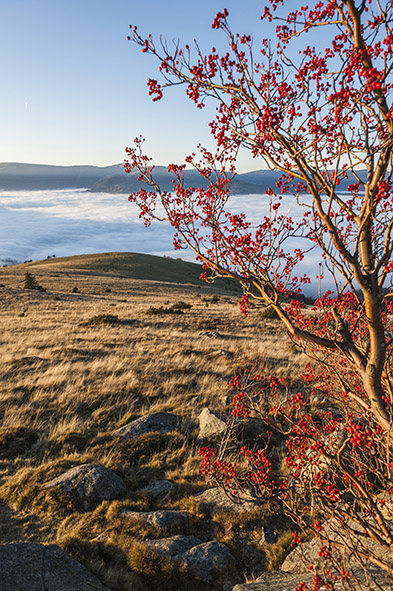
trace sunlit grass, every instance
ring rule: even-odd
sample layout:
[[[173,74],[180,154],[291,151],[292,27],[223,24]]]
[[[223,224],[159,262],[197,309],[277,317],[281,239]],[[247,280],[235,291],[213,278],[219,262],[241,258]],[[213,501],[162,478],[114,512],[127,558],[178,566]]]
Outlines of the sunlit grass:
[[[78,559],[84,554],[86,563],[114,590],[154,588],[157,581],[146,570],[146,556],[138,543],[138,533],[119,525],[119,518],[112,517],[117,501],[110,502],[88,514],[82,513],[61,495],[41,489],[44,482],[72,466],[88,462],[102,464],[116,471],[127,482],[127,503],[142,510],[159,507],[180,508],[195,506],[192,494],[209,486],[199,474],[196,438],[198,433],[197,417],[204,407],[223,410],[223,399],[228,393],[228,380],[245,357],[264,356],[273,373],[297,376],[304,363],[303,356],[290,349],[278,320],[260,318],[257,310],[251,310],[247,320],[239,314],[238,297],[225,292],[213,298],[215,291],[209,286],[200,288],[147,281],[72,273],[57,264],[56,271],[43,265],[32,271],[47,292],[23,290],[24,266],[1,269],[0,443],[0,518],[3,522],[0,532],[0,544],[8,541],[18,532],[18,539],[60,543]],[[184,419],[179,431],[166,435],[150,434],[127,443],[113,433],[116,429],[147,413],[162,411],[174,413]],[[206,539],[219,539],[236,548],[234,541],[239,532],[239,518],[210,522],[201,512],[198,518],[203,520],[196,529],[206,533]],[[151,482],[165,477],[175,483],[173,496],[164,503],[142,500],[139,490]],[[180,589],[192,588],[194,584],[191,574],[172,571],[170,564],[160,561],[165,582],[163,589],[172,589],[170,581],[185,581]],[[182,314],[146,315],[149,307],[171,306],[184,301],[192,306]],[[253,522],[246,519],[247,536],[258,557],[261,552],[252,536]],[[101,315],[116,315],[118,323],[97,323],[88,320]],[[216,338],[206,337],[204,326],[218,331]],[[269,556],[265,564],[276,564],[278,558]]]

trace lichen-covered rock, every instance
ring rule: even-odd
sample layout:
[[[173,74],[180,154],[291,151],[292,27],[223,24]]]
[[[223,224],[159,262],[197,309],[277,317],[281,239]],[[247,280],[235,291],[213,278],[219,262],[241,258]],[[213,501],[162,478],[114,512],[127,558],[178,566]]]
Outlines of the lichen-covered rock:
[[[346,550],[340,547],[343,541],[343,534],[342,527],[339,521],[332,520],[332,521],[323,525],[322,530],[324,536],[329,539],[333,546],[333,555],[348,562],[351,568],[359,568],[359,562],[355,550],[362,547],[366,554],[372,555],[393,565],[393,559],[390,551],[370,538],[363,536],[363,529],[359,524],[352,520],[346,523],[352,528],[352,535],[345,538]],[[298,546],[287,556],[282,565],[281,569],[288,572],[297,573],[302,572],[307,568],[303,565],[320,565],[323,561],[320,555],[321,541],[314,537],[311,541],[302,543]],[[368,561],[367,568],[374,568],[373,563]]]
[[[168,557],[175,557],[183,554],[195,546],[202,544],[201,540],[194,536],[189,536],[177,535],[171,537],[145,541],[144,543],[159,554]]]
[[[319,555],[321,544],[317,538],[314,538],[310,541],[301,543],[301,544],[293,549],[287,556],[281,566],[281,570],[290,573],[294,574],[305,573],[307,566],[305,565],[316,564],[321,564],[321,559]]]
[[[273,571],[264,573],[253,582],[249,583],[238,584],[233,587],[232,591],[292,591],[298,587],[304,581],[311,589],[313,584],[313,575],[309,573],[303,573],[303,575],[284,572],[282,571]]]
[[[119,435],[127,439],[132,439],[144,434],[154,432],[158,432],[162,434],[165,434],[178,428],[181,421],[180,417],[170,413],[160,412],[143,416],[120,428],[113,432],[114,434]]]
[[[223,578],[229,580],[235,576],[235,569],[236,565],[235,560],[228,548],[224,543],[214,541],[210,541],[193,547],[176,558],[183,564],[188,566],[200,579],[206,583],[211,582],[212,578],[216,579]]]
[[[60,548],[55,545],[45,545],[33,543],[17,543],[0,545],[0,591],[106,591],[110,591],[99,580],[82,565],[74,560]]]
[[[208,408],[204,408],[198,417],[199,421],[199,429],[198,439],[205,439],[217,436],[225,432],[227,428],[227,423],[216,415],[215,413],[211,412]]]
[[[189,515],[186,511],[162,510],[147,512],[141,512],[128,510],[124,509],[120,514],[128,518],[143,521],[151,525],[164,529],[170,529],[174,527],[182,527],[184,526]]]
[[[116,474],[111,470],[103,466],[92,464],[84,464],[75,467],[45,484],[44,488],[60,487],[66,492],[72,494],[76,503],[80,504],[84,510],[89,510],[105,500],[110,500],[118,497],[126,492],[126,487],[124,481]]]

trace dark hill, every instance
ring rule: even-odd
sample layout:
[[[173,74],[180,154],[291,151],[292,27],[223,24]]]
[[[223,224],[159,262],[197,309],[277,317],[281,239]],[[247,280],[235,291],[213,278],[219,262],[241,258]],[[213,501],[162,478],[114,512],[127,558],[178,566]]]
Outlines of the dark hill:
[[[113,276],[144,280],[208,286],[206,282],[201,280],[202,266],[198,264],[182,260],[137,253],[116,252],[109,253],[53,258],[23,264],[27,269],[45,268],[54,272],[64,272],[69,273]],[[214,282],[214,288],[238,293],[240,289],[238,284],[228,279],[219,279]]]

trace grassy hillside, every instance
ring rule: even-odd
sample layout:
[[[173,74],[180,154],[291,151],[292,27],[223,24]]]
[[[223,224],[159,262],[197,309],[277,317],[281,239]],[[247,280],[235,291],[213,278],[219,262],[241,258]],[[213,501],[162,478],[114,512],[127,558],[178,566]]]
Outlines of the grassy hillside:
[[[278,375],[298,375],[305,360],[289,344],[278,320],[263,317],[259,308],[254,308],[246,319],[239,312],[238,297],[209,287],[151,281],[160,270],[166,280],[171,267],[174,279],[185,279],[183,269],[194,269],[195,265],[145,255],[114,254],[54,259],[0,269],[0,543],[19,541],[57,543],[92,570],[113,591],[223,591],[218,582],[212,589],[172,562],[158,558],[146,549],[145,541],[180,534],[196,535],[204,542],[215,540],[225,543],[235,557],[237,571],[246,577],[278,565],[291,539],[285,521],[262,508],[238,513],[217,512],[210,517],[193,495],[213,485],[198,473],[198,416],[205,407],[217,412],[228,412],[229,378],[246,356]],[[116,471],[128,487],[124,498],[103,502],[92,510],[82,510],[73,497],[43,488],[45,483],[74,466],[88,463],[99,464]],[[163,411],[182,417],[182,426],[168,434],[151,433],[126,442],[115,430],[146,414]],[[187,511],[187,529],[162,529],[126,519],[124,509],[139,511],[166,509]],[[142,492],[145,487],[164,478],[175,485],[169,499],[154,499]],[[277,543],[267,549],[259,544],[263,527],[273,528],[280,535]],[[26,269],[46,291],[23,289]],[[144,274],[145,279],[129,278],[132,273]],[[197,280],[197,269],[186,278]]]
[[[74,274],[106,275],[145,280],[184,284],[190,284],[194,286],[210,286],[199,278],[202,272],[201,265],[181,260],[151,255],[134,253],[108,253],[46,259],[22,265],[27,268],[52,271],[53,272],[66,272]],[[215,289],[238,293],[240,291],[238,285],[229,280],[219,279],[214,284]]]

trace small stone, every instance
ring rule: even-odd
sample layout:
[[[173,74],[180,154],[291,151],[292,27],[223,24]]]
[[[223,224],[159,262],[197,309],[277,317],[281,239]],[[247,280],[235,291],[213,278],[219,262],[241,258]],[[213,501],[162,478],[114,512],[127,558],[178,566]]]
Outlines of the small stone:
[[[198,439],[204,439],[222,434],[227,430],[227,423],[214,413],[205,407],[198,417],[200,430],[199,429]]]
[[[310,542],[303,542],[292,550],[285,559],[281,566],[281,570],[290,573],[295,574],[304,573],[306,569],[304,560],[309,564],[318,564],[322,561],[319,555],[321,544],[317,538],[313,538]]]
[[[170,413],[159,412],[144,416],[114,431],[114,434],[119,435],[127,439],[135,438],[146,433],[157,432],[165,434],[178,428],[181,421],[180,417]]]
[[[188,513],[184,511],[164,510],[145,512],[132,511],[128,510],[124,510],[120,513],[127,518],[143,521],[151,525],[164,529],[170,529],[174,527],[180,528],[184,526],[188,516]]]
[[[147,496],[157,500],[157,499],[164,500],[168,499],[173,489],[174,485],[173,483],[167,480],[159,480],[142,489],[141,489],[140,493]]]
[[[232,359],[234,358],[234,354],[231,352],[224,350],[218,350],[211,352],[212,357],[213,356],[220,357],[220,356],[225,357],[228,359]]]
[[[203,331],[199,333],[199,336],[207,337],[207,338],[211,339],[226,338],[217,331],[212,332],[208,331]]]
[[[230,498],[222,488],[218,487],[205,490],[201,493],[194,495],[195,500],[202,502],[205,508],[209,513],[213,513],[218,510],[225,510],[239,512],[252,508],[249,503],[237,503]]]
[[[145,541],[144,543],[162,556],[175,557],[183,554],[195,546],[202,544],[201,540],[194,536],[175,535],[171,537],[154,540]]]

